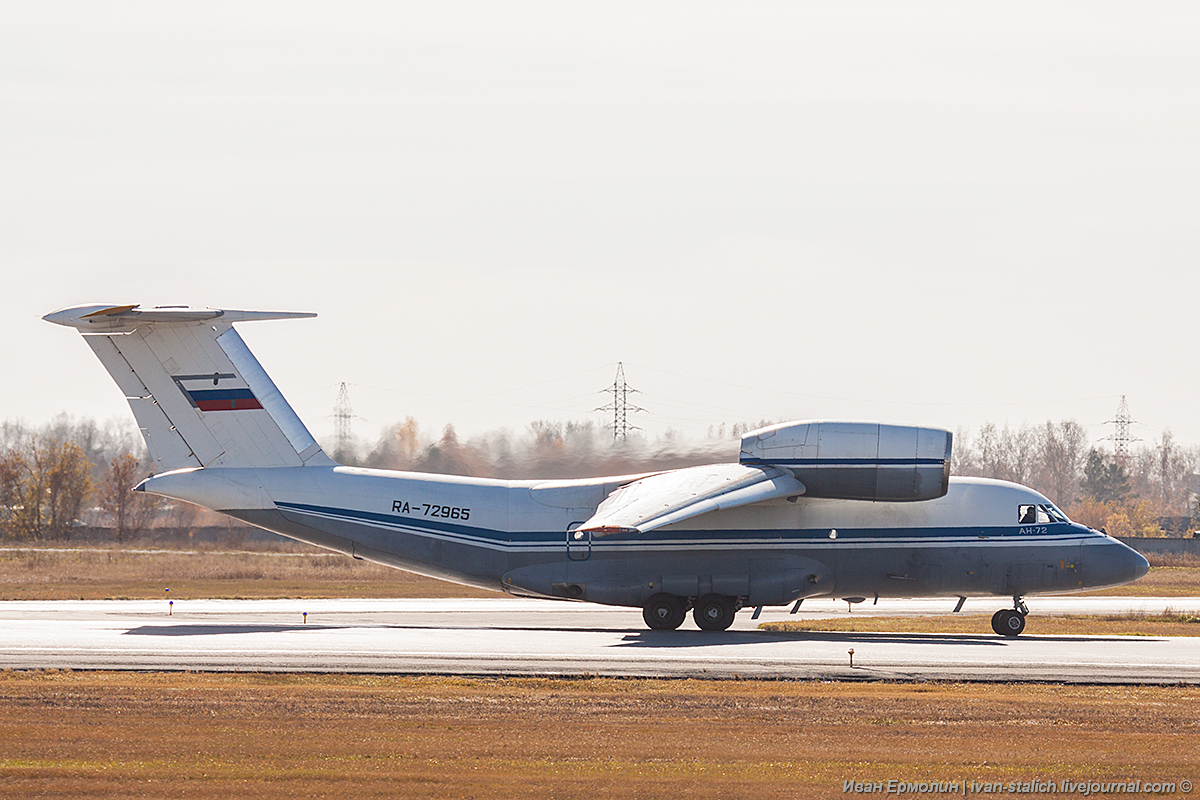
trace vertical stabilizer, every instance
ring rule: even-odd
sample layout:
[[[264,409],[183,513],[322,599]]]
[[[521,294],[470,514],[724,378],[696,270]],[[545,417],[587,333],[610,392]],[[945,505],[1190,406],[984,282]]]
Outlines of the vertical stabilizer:
[[[232,323],[240,321],[310,317],[314,314],[181,308],[177,307],[146,309],[127,305],[71,307],[45,316],[48,321],[77,328],[124,393],[130,405],[158,471],[192,467],[264,467],[332,464],[235,330]]]

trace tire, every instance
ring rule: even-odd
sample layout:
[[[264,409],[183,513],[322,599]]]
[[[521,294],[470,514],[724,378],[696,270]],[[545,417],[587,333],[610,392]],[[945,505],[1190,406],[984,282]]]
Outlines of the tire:
[[[667,593],[659,593],[650,597],[643,606],[643,617],[648,627],[654,630],[673,630],[679,627],[685,619],[686,613],[684,602],[681,598]]]
[[[992,619],[992,627],[997,634],[1010,638],[1014,638],[1020,635],[1025,627],[1025,616],[1013,609],[1004,609],[995,613]]]
[[[708,631],[723,631],[729,628],[733,622],[736,611],[731,598],[717,594],[707,594],[698,599],[693,610],[693,618],[699,628]]]

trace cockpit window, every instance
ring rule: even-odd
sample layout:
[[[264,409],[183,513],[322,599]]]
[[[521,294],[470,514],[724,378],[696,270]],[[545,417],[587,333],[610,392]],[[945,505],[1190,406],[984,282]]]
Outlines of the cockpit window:
[[[1052,521],[1064,523],[1068,523],[1069,521],[1065,514],[1054,505],[1048,503],[1041,506],[1045,509]]]
[[[1049,524],[1053,522],[1065,523],[1069,521],[1065,515],[1052,504],[1022,504],[1018,506],[1018,524]]]

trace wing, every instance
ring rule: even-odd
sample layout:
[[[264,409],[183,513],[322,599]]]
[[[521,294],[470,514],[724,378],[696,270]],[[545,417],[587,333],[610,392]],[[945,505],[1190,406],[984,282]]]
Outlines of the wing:
[[[805,486],[783,470],[768,466],[749,466],[741,464],[719,464],[681,469],[645,477],[616,490],[601,503],[596,512],[580,529],[602,536],[618,533],[641,533],[712,511],[736,507],[769,499],[804,494]]]

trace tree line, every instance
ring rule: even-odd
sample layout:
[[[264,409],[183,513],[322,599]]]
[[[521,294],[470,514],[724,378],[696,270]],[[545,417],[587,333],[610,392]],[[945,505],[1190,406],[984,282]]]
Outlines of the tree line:
[[[1121,536],[1159,536],[1194,532],[1200,524],[1197,502],[1200,447],[1182,447],[1168,429],[1156,440],[1138,445],[1120,457],[1108,442],[1090,442],[1083,426],[1072,420],[1014,427],[986,424],[974,432],[960,429],[955,434],[952,459],[952,474],[993,478],[1024,484],[1044,494],[1076,521]]]

